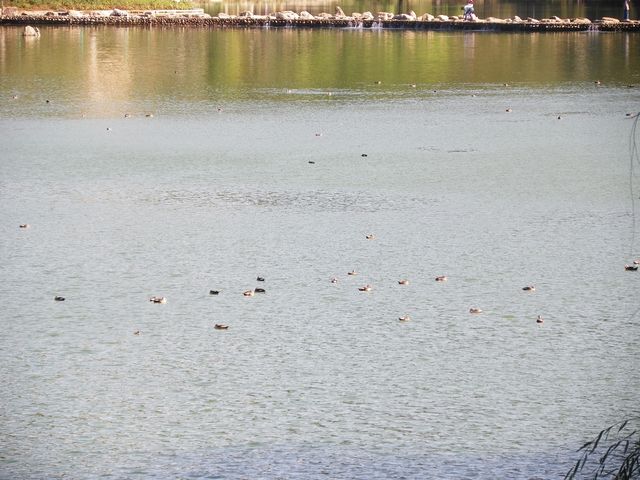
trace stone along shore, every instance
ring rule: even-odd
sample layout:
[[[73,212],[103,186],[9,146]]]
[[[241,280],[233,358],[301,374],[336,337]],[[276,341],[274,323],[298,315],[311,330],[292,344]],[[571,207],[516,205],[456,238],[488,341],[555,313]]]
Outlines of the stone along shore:
[[[640,32],[640,21],[622,21],[607,16],[595,21],[584,18],[564,19],[557,17],[539,19],[531,18],[523,19],[517,16],[505,19],[490,17],[485,19],[465,20],[461,16],[432,15],[428,13],[420,16],[414,12],[398,14],[390,12],[370,12],[346,14],[338,6],[335,14],[322,13],[314,16],[308,12],[281,11],[267,15],[255,15],[249,11],[236,15],[220,14],[214,17],[204,13],[202,9],[186,10],[153,10],[143,11],[107,10],[84,12],[71,10],[67,11],[19,11],[14,8],[3,8],[0,17],[0,25],[54,25],[67,26],[72,25],[168,27],[174,26],[185,27],[206,27],[210,28],[235,27],[372,28],[431,30],[513,31],[517,32],[572,31],[631,31]]]

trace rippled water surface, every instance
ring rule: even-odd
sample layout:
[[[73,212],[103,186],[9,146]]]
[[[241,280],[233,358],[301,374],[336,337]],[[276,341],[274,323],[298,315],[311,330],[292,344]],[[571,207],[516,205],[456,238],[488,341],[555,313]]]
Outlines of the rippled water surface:
[[[0,300],[0,478],[559,478],[573,465],[576,449],[605,426],[639,411],[638,275],[623,266],[639,256],[630,195],[630,134],[639,103],[638,35],[406,35],[397,33],[244,31],[226,32],[46,29],[36,43],[28,43],[16,29],[0,29]],[[567,52],[578,52],[581,45],[597,53],[575,68]],[[279,62],[279,54],[300,49],[299,62]],[[439,43],[441,56],[432,56],[422,39]],[[267,293],[244,298],[242,292],[257,286]],[[151,295],[167,296],[167,304],[150,304]],[[493,56],[499,46],[505,65]]]

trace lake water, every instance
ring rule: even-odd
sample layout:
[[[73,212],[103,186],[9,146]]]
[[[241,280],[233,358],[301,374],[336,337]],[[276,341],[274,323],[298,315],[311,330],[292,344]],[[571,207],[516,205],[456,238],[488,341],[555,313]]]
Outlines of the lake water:
[[[640,36],[636,34],[515,34],[266,29],[238,30],[41,28],[41,39],[25,39],[18,28],[0,27],[0,322],[0,478],[345,478],[515,478],[560,478],[577,458],[575,450],[608,424],[638,413],[640,351],[637,347],[639,274],[623,268],[639,256],[637,173],[630,176],[630,137],[640,102]],[[244,298],[243,290],[263,287],[267,293]],[[167,296],[167,304],[149,303],[151,295]]]

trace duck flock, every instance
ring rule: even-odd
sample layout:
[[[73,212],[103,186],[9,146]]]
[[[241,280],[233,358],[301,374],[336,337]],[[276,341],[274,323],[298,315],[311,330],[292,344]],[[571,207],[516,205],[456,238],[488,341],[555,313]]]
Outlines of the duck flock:
[[[242,295],[246,297],[252,297],[256,294],[266,294],[266,288],[257,287],[253,289],[243,291]],[[167,304],[167,298],[163,296],[158,296],[154,295],[149,298],[149,302],[157,304]],[[626,264],[624,267],[626,271],[637,271],[640,266],[640,259],[636,259],[632,264]],[[373,285],[366,284],[358,287],[358,291],[367,293],[373,291]],[[478,315],[483,313],[482,309],[476,306],[469,307],[469,314]],[[523,292],[532,293],[536,291],[535,285],[527,285],[521,288]],[[222,324],[215,324],[213,329],[220,330],[228,330],[230,325]],[[447,275],[439,275],[433,279],[437,282],[444,282],[448,281]],[[397,318],[399,322],[407,322],[411,320],[410,315],[404,315]],[[405,278],[397,280],[397,284],[405,286],[410,284],[409,280]],[[211,289],[208,294],[215,297],[221,294],[220,290]],[[537,315],[535,322],[540,325],[545,322],[541,315]],[[55,296],[53,300],[58,302],[65,301],[65,297],[61,296]],[[365,234],[366,240],[375,240],[375,234]],[[347,272],[347,276],[357,276],[358,272],[354,270]],[[334,276],[330,279],[330,283],[335,284],[339,282],[338,278]],[[18,228],[25,229],[30,228],[30,224],[20,224]],[[256,279],[257,282],[265,282],[265,278],[259,275]],[[137,330],[133,335],[139,335],[141,331]]]

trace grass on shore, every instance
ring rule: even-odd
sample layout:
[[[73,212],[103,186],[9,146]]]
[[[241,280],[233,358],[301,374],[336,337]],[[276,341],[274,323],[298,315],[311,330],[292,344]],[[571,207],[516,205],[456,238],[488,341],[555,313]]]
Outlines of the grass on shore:
[[[2,7],[14,7],[23,10],[49,10],[53,11],[70,10],[107,10],[115,8],[126,10],[178,9],[190,9],[195,8],[194,4],[189,0],[81,0],[2,0]]]

